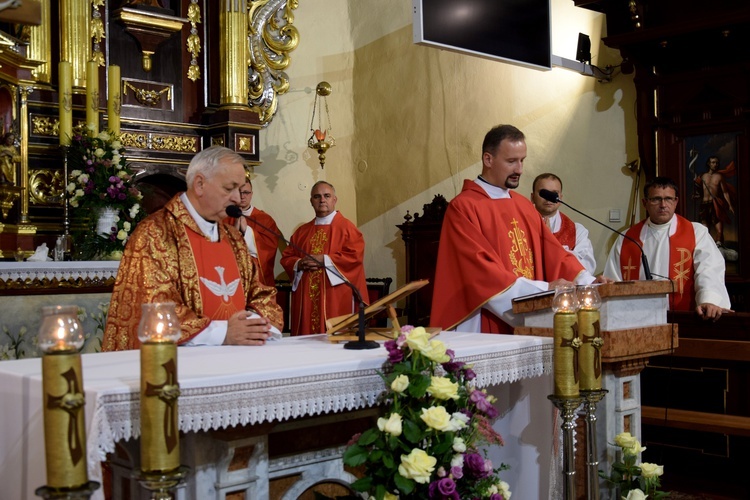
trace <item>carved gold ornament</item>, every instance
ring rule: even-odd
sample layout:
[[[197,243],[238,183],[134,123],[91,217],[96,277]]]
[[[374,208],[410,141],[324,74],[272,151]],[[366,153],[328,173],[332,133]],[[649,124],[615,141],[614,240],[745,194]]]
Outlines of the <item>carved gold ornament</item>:
[[[200,54],[201,46],[200,38],[198,35],[197,25],[201,22],[200,8],[197,0],[191,0],[191,4],[188,8],[188,19],[191,25],[190,34],[186,42],[188,51],[191,55],[190,65],[188,71],[188,78],[195,83],[200,77],[200,68],[198,64],[198,55]]]
[[[154,133],[134,132],[123,132],[120,137],[120,141],[125,148],[129,148],[146,149],[162,151],[170,151],[182,153],[196,153],[198,145],[198,138],[194,136],[184,136]]]
[[[29,193],[30,203],[37,205],[61,205],[64,186],[62,173],[60,170],[38,169],[29,171]]]
[[[130,89],[138,102],[145,106],[152,107],[160,106],[162,95],[166,94],[166,99],[168,102],[172,100],[171,86],[168,85],[158,91],[142,88],[137,88],[125,80],[124,85],[126,90]]]
[[[261,124],[267,125],[275,114],[278,104],[278,96],[289,90],[289,79],[284,71],[290,63],[289,53],[296,48],[299,42],[299,32],[293,25],[294,17],[292,11],[298,7],[298,0],[260,0],[253,3],[249,14],[250,20],[250,58],[248,94],[249,106],[258,113]]]
[[[93,44],[91,60],[96,61],[99,66],[104,66],[105,64],[104,56],[101,50],[101,42],[105,37],[105,30],[100,11],[99,9],[104,6],[104,0],[92,0],[92,16],[90,26],[91,37],[93,41]]]

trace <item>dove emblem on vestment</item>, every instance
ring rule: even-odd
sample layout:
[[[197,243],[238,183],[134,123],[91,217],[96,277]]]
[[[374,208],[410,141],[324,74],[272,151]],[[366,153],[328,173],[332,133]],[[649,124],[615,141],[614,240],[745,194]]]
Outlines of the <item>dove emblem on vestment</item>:
[[[226,284],[224,277],[224,268],[220,266],[216,266],[215,269],[219,276],[220,282],[218,283],[211,281],[204,277],[200,277],[201,282],[216,296],[221,296],[224,302],[229,302],[229,298],[233,296],[236,292],[240,281],[239,277],[231,282],[232,283]]]

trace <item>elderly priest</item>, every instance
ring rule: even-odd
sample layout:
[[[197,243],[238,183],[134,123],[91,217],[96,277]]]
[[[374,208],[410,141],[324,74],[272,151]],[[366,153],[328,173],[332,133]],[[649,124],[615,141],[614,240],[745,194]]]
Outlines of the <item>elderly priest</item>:
[[[226,206],[239,204],[239,187],[245,183],[244,160],[240,155],[225,147],[213,146],[197,154],[190,163],[186,176],[188,191],[176,196],[161,209],[141,222],[127,243],[114,287],[102,345],[103,352],[139,348],[137,333],[143,303],[174,302],[181,325],[182,335],[179,343],[187,345],[263,345],[270,336],[277,335],[282,324],[282,313],[275,300],[275,288],[262,285],[259,280],[259,271],[253,263],[241,234],[234,228],[220,221],[227,217]]]

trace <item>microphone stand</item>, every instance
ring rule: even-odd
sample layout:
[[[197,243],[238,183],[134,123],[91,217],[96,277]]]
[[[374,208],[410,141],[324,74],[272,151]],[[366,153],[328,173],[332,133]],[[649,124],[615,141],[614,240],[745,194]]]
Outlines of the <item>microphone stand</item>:
[[[358,304],[358,339],[355,341],[350,341],[343,345],[345,349],[356,350],[372,349],[380,347],[379,342],[366,340],[365,323],[365,304],[361,294],[355,285],[348,280],[334,267],[329,267],[322,263],[318,263],[318,267],[323,270],[330,271],[340,279],[350,288]],[[234,218],[245,217],[266,231],[293,248],[304,256],[318,262],[314,257],[300,247],[289,240],[285,239],[282,235],[261,223],[256,219],[250,216],[244,216],[240,208],[231,204],[225,210],[229,216]]]
[[[653,279],[646,255],[641,245],[633,238],[599,221],[566,203],[560,199],[558,195],[551,191],[545,189],[541,189],[539,194],[544,199],[553,203],[559,203],[569,208],[598,224],[599,224],[625,238],[633,242],[640,250],[643,269],[646,280],[651,280]]]

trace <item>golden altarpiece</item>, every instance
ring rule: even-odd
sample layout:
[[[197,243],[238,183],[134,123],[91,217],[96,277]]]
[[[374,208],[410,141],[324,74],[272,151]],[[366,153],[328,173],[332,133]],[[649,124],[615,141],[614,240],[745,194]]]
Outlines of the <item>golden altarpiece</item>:
[[[289,53],[297,46],[298,38],[293,22],[294,0],[235,1],[231,0],[22,0],[20,7],[0,10],[0,161],[3,167],[0,182],[0,261],[27,256],[44,241],[51,249],[63,228],[64,156],[59,142],[60,110],[58,63],[67,60],[72,68],[72,130],[87,126],[87,62],[97,61],[99,128],[106,131],[113,114],[120,113],[121,137],[140,187],[145,187],[144,207],[148,212],[185,187],[184,173],[192,155],[211,144],[222,144],[242,154],[251,166],[259,163],[258,132],[274,117],[279,96],[289,88],[284,70],[290,63]],[[121,81],[112,83],[108,66],[119,66]],[[121,102],[111,102],[110,93],[119,86]]]

